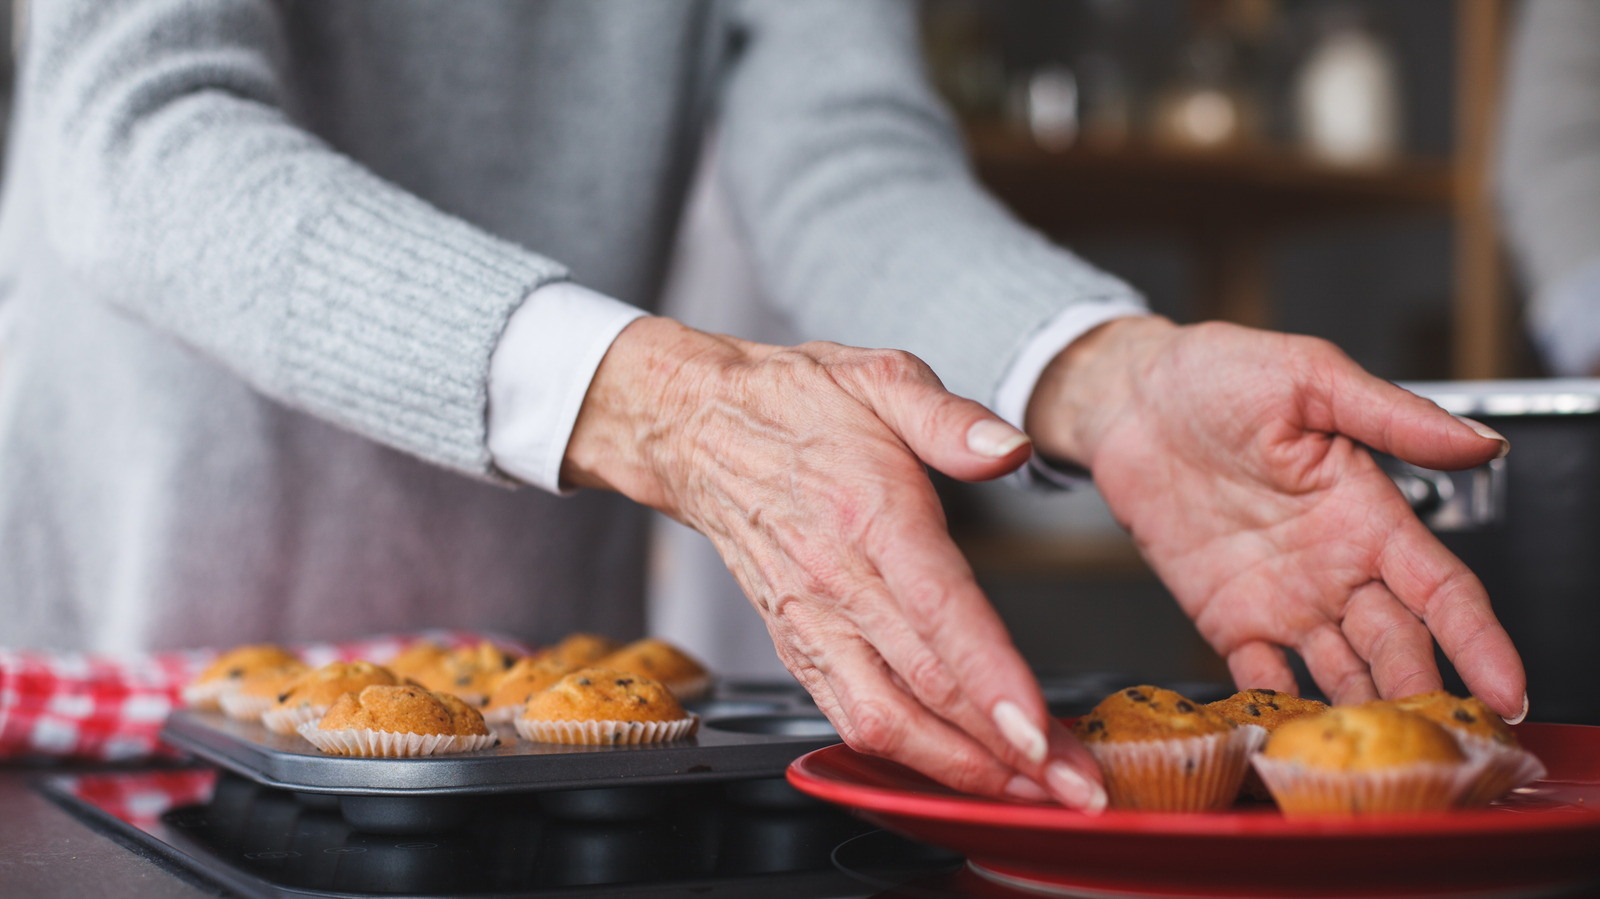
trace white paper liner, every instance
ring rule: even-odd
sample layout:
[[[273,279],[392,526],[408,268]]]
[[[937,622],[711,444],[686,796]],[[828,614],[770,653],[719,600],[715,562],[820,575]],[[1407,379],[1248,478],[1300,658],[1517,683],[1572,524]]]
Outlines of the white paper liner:
[[[189,684],[182,688],[181,697],[185,705],[193,710],[212,711],[219,709],[220,698],[223,694],[238,686],[238,679],[223,677]]]
[[[405,758],[474,751],[492,747],[497,739],[492,733],[483,735],[448,735],[403,733],[361,729],[321,730],[317,723],[307,722],[299,725],[298,732],[320,750],[331,755],[385,758]]]
[[[1103,742],[1086,744],[1103,771],[1110,807],[1166,811],[1196,811],[1226,808],[1236,800],[1250,757],[1266,739],[1266,729],[1252,726],[1210,735],[1135,742]]]
[[[689,701],[701,698],[709,692],[713,682],[713,678],[710,674],[684,680],[661,682],[679,701]]]
[[[1480,772],[1462,796],[1460,803],[1464,806],[1486,805],[1506,795],[1515,789],[1542,778],[1547,774],[1546,768],[1534,754],[1518,747],[1508,746],[1477,735],[1455,732],[1458,743],[1471,760],[1478,762],[1481,766]]]
[[[261,720],[266,727],[275,733],[287,735],[296,733],[302,724],[318,722],[331,706],[296,705],[285,707],[274,707],[262,713]]]
[[[483,710],[482,714],[486,722],[493,724],[511,724],[525,708],[525,703],[514,703]]]
[[[1251,761],[1285,815],[1400,813],[1447,809],[1456,805],[1482,771],[1483,762],[1470,760],[1462,763],[1421,762],[1381,771],[1331,771],[1314,769],[1296,760],[1275,759],[1258,754]]]
[[[698,716],[691,714],[687,718],[661,722],[648,722],[605,720],[578,720],[532,721],[519,717],[515,720],[516,730],[521,737],[531,742],[583,745],[620,745],[665,742],[688,738],[696,731],[699,721]]]
[[[232,719],[244,721],[259,721],[262,715],[276,704],[276,696],[262,696],[246,694],[241,690],[233,690],[222,694],[219,701],[223,712]]]

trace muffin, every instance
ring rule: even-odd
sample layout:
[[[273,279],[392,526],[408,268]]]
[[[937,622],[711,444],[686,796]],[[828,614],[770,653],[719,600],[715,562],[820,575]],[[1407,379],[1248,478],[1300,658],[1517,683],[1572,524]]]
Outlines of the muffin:
[[[1485,805],[1524,785],[1545,776],[1545,768],[1534,755],[1521,747],[1509,725],[1476,697],[1458,698],[1442,689],[1391,701],[1391,705],[1420,715],[1442,726],[1455,737],[1459,746],[1469,758],[1481,761],[1482,770],[1462,799],[1462,805]]]
[[[397,685],[400,680],[387,669],[366,661],[334,662],[303,674],[285,688],[272,707],[262,714],[262,723],[275,733],[294,734],[301,724],[318,720],[342,694],[359,691],[370,685]]]
[[[564,638],[560,643],[540,654],[551,656],[569,665],[571,670],[595,665],[603,658],[620,648],[619,644],[608,638],[597,634],[582,632],[576,632]]]
[[[483,714],[488,721],[507,724],[515,719],[531,696],[549,687],[575,668],[555,655],[539,655],[520,659],[507,670],[491,694]]]
[[[245,676],[234,689],[223,693],[220,698],[221,708],[227,716],[236,720],[259,722],[262,714],[273,706],[288,686],[310,669],[306,664],[297,660],[286,664],[256,670]]]
[[[429,690],[452,693],[469,703],[480,708],[486,704],[493,689],[515,661],[514,657],[507,654],[488,641],[483,641],[475,646],[459,648],[436,657],[432,664],[421,667],[409,676]]]
[[[700,697],[708,691],[711,683],[709,672],[700,663],[670,644],[654,638],[646,638],[627,645],[597,662],[595,666],[635,673],[663,684],[680,700],[688,700]]]
[[[1219,714],[1239,727],[1259,727],[1269,734],[1288,721],[1310,714],[1317,714],[1327,710],[1328,706],[1320,701],[1306,699],[1264,688],[1251,688],[1239,692],[1230,697],[1208,704],[1207,708]],[[1241,795],[1254,799],[1270,801],[1271,795],[1252,767],[1246,773],[1241,788]]]
[[[1262,753],[1252,761],[1285,814],[1413,812],[1449,808],[1456,803],[1471,783],[1474,768],[1448,731],[1428,719],[1381,701],[1358,706],[1333,708],[1323,713],[1287,722],[1271,735]]]
[[[322,751],[334,755],[374,757],[410,757],[479,750],[494,745],[495,739],[480,713],[458,697],[448,693],[429,691],[414,685],[369,685],[360,691],[342,694],[318,722],[303,722],[298,732]]]
[[[400,678],[414,678],[420,672],[434,667],[449,652],[444,647],[429,641],[420,641],[412,644],[397,654],[384,666]]]
[[[236,688],[244,678],[255,671],[300,661],[296,656],[280,646],[269,644],[254,644],[235,648],[222,654],[182,691],[182,698],[187,706],[200,710],[215,710],[219,708],[221,695]]]
[[[514,723],[520,736],[534,742],[594,745],[611,745],[661,742],[686,738],[694,734],[699,719],[687,713],[670,690],[652,679],[618,669],[584,668],[566,675],[550,687],[532,696]]]
[[[1248,756],[1264,737],[1264,731],[1254,728],[1237,728],[1220,714],[1175,692],[1147,685],[1127,688],[1109,696],[1073,726],[1074,733],[1101,765],[1110,807],[1170,811],[1193,811],[1225,808],[1235,800],[1248,765]]]

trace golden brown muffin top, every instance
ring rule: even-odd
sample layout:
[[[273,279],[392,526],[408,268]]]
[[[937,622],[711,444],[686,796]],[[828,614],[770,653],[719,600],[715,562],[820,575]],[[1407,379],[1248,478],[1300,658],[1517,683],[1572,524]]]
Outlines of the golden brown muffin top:
[[[569,635],[553,647],[540,654],[551,656],[571,666],[573,670],[594,665],[606,656],[618,650],[619,644],[605,636],[584,632],[577,632]]]
[[[434,666],[440,659],[449,653],[445,648],[435,643],[427,641],[421,641],[411,645],[399,653],[384,666],[399,677],[413,677],[419,672]]]
[[[544,691],[534,694],[528,701],[522,717],[531,721],[592,720],[640,721],[674,721],[687,717],[685,710],[668,689],[659,682],[632,672],[601,668],[584,668],[566,675]]]
[[[533,695],[549,687],[565,675],[574,670],[574,666],[552,655],[539,655],[519,659],[502,677],[490,696],[486,708],[493,709],[523,705]]]
[[[387,669],[367,661],[334,662],[304,674],[287,686],[278,698],[278,707],[302,705],[315,706],[330,706],[344,693],[359,691],[368,685],[396,685],[399,680]]]
[[[665,641],[653,638],[646,638],[634,642],[603,658],[596,665],[601,667],[631,672],[671,685],[702,678],[708,674],[707,669],[694,659]]]
[[[470,696],[477,702],[484,701],[516,659],[505,653],[487,640],[473,646],[459,648],[436,658],[434,663],[418,670],[411,676],[428,689]]]
[[[257,670],[245,676],[240,683],[239,690],[242,695],[266,698],[274,698],[281,694],[292,682],[310,670],[306,664],[297,660],[291,663]]]
[[[406,685],[369,685],[360,691],[342,694],[323,717],[318,727],[322,730],[339,730],[350,729],[431,735],[483,735],[490,733],[480,714],[455,696]]]
[[[1286,722],[1310,714],[1317,714],[1327,710],[1328,706],[1320,701],[1306,699],[1264,688],[1251,688],[1239,692],[1228,698],[1210,703],[1206,707],[1237,725],[1254,724],[1273,731]]]
[[[1146,741],[1201,736],[1232,731],[1234,725],[1217,713],[1173,691],[1147,685],[1124,688],[1107,697],[1074,725],[1074,734],[1083,742]]]
[[[1475,697],[1459,698],[1443,690],[1438,690],[1390,701],[1395,707],[1416,713],[1452,731],[1491,740],[1502,745],[1516,747],[1518,743],[1510,727],[1481,701]]]
[[[1336,707],[1318,715],[1307,716],[1285,723],[1271,735],[1263,751],[1267,758],[1291,760],[1322,770],[1355,771],[1381,770],[1423,762],[1457,763],[1465,760],[1453,737],[1439,725],[1415,713],[1403,710],[1384,702],[1372,702],[1360,706]]]
[[[196,678],[196,683],[203,683],[214,680],[227,679],[240,680],[254,671],[299,662],[298,656],[275,644],[254,644],[237,647],[222,654]]]

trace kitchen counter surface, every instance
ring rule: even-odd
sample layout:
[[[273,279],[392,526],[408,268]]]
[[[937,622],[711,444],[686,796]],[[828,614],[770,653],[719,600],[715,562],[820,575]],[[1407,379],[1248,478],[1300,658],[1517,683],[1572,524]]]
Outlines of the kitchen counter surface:
[[[116,896],[120,899],[195,899],[231,895],[192,880],[158,860],[124,846],[87,825],[29,786],[31,781],[63,769],[0,765],[0,896],[40,899]]]

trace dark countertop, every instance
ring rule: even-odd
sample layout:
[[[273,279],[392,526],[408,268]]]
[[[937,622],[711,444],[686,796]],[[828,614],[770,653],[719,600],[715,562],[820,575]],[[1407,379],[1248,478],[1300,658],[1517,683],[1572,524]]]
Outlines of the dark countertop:
[[[231,895],[188,879],[162,862],[124,846],[87,825],[29,786],[30,781],[62,769],[0,765],[0,896],[39,899],[95,897],[114,895],[123,899],[196,899]]]

